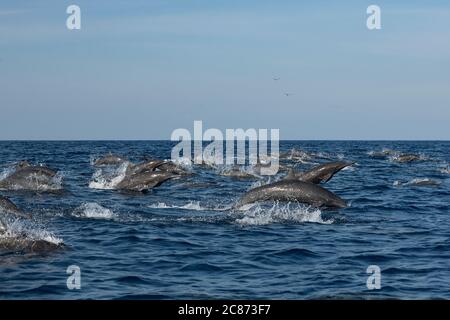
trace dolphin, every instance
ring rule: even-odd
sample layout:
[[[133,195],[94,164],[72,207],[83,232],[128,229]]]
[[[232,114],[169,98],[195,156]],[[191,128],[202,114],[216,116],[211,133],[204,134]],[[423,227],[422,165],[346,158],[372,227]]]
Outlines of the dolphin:
[[[111,153],[107,155],[96,160],[95,159],[94,166],[109,166],[120,165],[124,163],[125,162],[129,162],[127,161],[129,160],[124,157],[117,155],[111,154]]]
[[[306,182],[314,183],[315,184],[319,184],[323,182],[327,182],[338,172],[345,168],[354,164],[354,162],[345,162],[340,161],[336,162],[331,162],[323,164],[316,166],[305,172],[301,173],[296,173],[292,168],[285,179],[288,180],[298,180]]]
[[[0,213],[6,213],[25,218],[29,218],[30,216],[26,214],[15,205],[12,201],[7,198],[0,195]]]
[[[246,170],[241,170],[239,166],[233,166],[232,168],[226,169],[220,172],[220,175],[225,176],[227,176],[238,179],[255,179],[259,178],[257,175],[250,172],[244,171]]]
[[[116,185],[116,189],[120,190],[129,191],[145,192],[151,189],[160,185],[164,182],[168,180],[177,176],[177,175],[169,172],[159,171],[149,171],[151,172],[146,172],[135,174],[130,175],[126,175],[123,180]]]
[[[17,162],[15,166],[17,170],[18,169],[19,169],[31,166],[31,164],[26,160],[22,160],[18,162]]]
[[[151,160],[139,164],[133,165],[135,164],[131,164],[127,167],[126,174],[127,175],[133,175],[153,171],[164,164],[165,164],[165,160]]]
[[[3,238],[0,238],[0,250],[7,251],[34,253],[42,253],[64,248],[66,246],[63,244],[59,244],[40,239],[36,240],[28,239],[25,237],[21,238],[11,237],[7,237]]]
[[[408,182],[402,183],[404,182],[396,181],[395,180],[394,185],[397,186],[416,186],[435,187],[439,186],[441,183],[442,182],[433,179],[427,178],[415,178]]]
[[[49,187],[53,190],[52,186],[55,182],[54,179],[57,173],[53,170],[46,167],[40,166],[25,165],[23,166],[17,166],[15,172],[8,176],[4,179],[0,181],[0,189],[7,190],[29,190],[38,191]]]
[[[275,201],[296,201],[316,207],[335,208],[344,208],[348,206],[345,201],[333,193],[315,184],[307,182],[295,180],[283,180],[255,188],[247,192],[239,201],[236,207],[241,207],[245,205],[259,201],[266,201],[270,200]]]
[[[417,161],[421,160],[420,156],[412,154],[402,154],[397,157],[394,157],[394,160],[401,163],[407,163],[415,161]]]
[[[63,247],[63,244],[58,244],[40,239],[29,239],[26,234],[15,236],[9,236],[4,234],[8,231],[8,226],[3,219],[5,216],[10,215],[16,217],[29,219],[31,216],[25,213],[21,210],[9,199],[0,195],[0,250],[26,251],[27,252],[41,252],[48,251]]]
[[[181,166],[176,164],[171,161],[165,161],[164,163],[159,166],[158,165],[158,170],[164,171],[170,173],[176,174],[179,175],[191,175],[192,173],[188,171]]]
[[[12,201],[7,198],[0,195],[0,235],[7,231],[8,228],[6,223],[5,223],[4,219],[7,215],[11,215],[16,217],[25,218],[31,218],[31,216],[26,214],[15,205]]]

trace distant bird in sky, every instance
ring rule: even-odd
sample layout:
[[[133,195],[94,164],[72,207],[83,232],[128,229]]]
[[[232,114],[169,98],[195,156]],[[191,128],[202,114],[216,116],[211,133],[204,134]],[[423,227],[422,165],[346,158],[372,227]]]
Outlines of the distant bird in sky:
[[[274,77],[273,80],[276,81],[280,80],[280,78],[278,77]]]
[[[294,94],[291,93],[284,93],[285,96],[290,96]]]

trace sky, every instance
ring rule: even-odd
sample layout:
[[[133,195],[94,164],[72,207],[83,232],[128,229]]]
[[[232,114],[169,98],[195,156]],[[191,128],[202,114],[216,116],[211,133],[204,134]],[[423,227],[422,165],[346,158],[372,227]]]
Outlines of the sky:
[[[280,139],[317,140],[363,139],[378,140],[450,140],[450,1],[378,1],[221,0],[140,0],[130,1],[98,0],[48,1],[0,0],[0,140],[99,140],[108,139],[133,140],[170,139],[172,131],[178,128],[193,130],[193,120],[202,120],[204,128],[280,129]],[[372,4],[381,7],[381,30],[370,30],[366,27],[367,7]],[[81,30],[68,30],[66,8],[74,3],[81,8]]]

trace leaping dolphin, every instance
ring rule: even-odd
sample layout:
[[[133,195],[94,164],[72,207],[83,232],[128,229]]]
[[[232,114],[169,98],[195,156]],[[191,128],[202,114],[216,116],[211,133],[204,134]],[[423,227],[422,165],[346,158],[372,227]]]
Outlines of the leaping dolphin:
[[[39,239],[30,239],[25,235],[13,236],[4,236],[0,237],[0,250],[12,250],[16,251],[39,252],[48,251],[64,247],[63,244],[58,244],[50,242],[45,240]],[[11,215],[15,217],[24,218],[30,218],[30,215],[26,214],[15,205],[12,201],[7,198],[0,195],[0,235],[4,235],[8,230],[8,226],[3,219],[5,215]]]
[[[165,162],[164,160],[151,160],[146,162],[134,165],[135,164],[130,164],[127,169],[126,174],[129,175],[140,174],[142,173],[156,171],[154,170],[161,166],[166,163]]]
[[[345,168],[354,164],[354,162],[345,162],[340,161],[336,162],[331,162],[319,165],[314,167],[307,171],[302,173],[298,173],[291,169],[285,179],[288,180],[298,180],[306,182],[314,183],[315,184],[319,184],[323,182],[327,182],[338,172]]]
[[[37,240],[32,240],[25,238],[0,238],[0,250],[19,252],[34,253],[46,253],[54,250],[63,249],[65,246],[62,244],[53,243],[48,241],[39,239]]]
[[[164,182],[179,175],[168,172],[160,171],[149,171],[151,172],[146,172],[124,176],[126,177],[123,180],[117,184],[116,189],[120,190],[141,192],[145,192],[151,189],[160,185]]]
[[[402,154],[397,157],[394,157],[393,160],[402,163],[409,163],[414,161],[418,161],[421,160],[421,157],[417,155],[411,154]]]
[[[236,206],[238,208],[248,204],[260,201],[296,201],[320,208],[344,208],[348,206],[345,201],[333,193],[315,184],[307,182],[295,180],[283,180],[270,184],[255,188],[249,191],[241,198]]]
[[[0,213],[5,213],[12,214],[19,217],[25,218],[29,218],[30,216],[26,214],[15,205],[12,201],[7,198],[0,195]]]
[[[122,156],[111,154],[111,153],[107,155],[96,160],[95,161],[93,164],[95,166],[109,166],[120,165],[128,161],[129,160]]]
[[[33,166],[25,162],[20,162],[16,167],[16,171],[15,171],[4,179],[0,181],[0,189],[7,190],[25,190],[38,191],[47,190],[45,191],[54,190],[58,190],[62,187],[55,185],[55,179],[57,172],[49,168],[42,166]]]

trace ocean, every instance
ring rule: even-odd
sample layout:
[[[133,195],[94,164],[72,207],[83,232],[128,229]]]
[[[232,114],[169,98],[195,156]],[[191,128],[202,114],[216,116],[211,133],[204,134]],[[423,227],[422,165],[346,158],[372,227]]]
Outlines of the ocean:
[[[279,203],[257,204],[243,210],[233,210],[233,204],[249,189],[280,178],[286,172],[280,172],[278,176],[259,179],[238,179],[220,174],[220,169],[191,165],[187,168],[195,174],[164,183],[147,194],[125,193],[110,189],[113,181],[106,179],[102,170],[93,166],[93,160],[110,152],[125,156],[136,163],[148,156],[168,160],[174,142],[166,141],[5,141],[0,143],[0,180],[11,172],[11,165],[19,160],[45,165],[58,170],[65,191],[60,193],[0,191],[33,217],[31,221],[16,226],[38,238],[64,243],[64,249],[37,254],[0,250],[0,299],[392,299],[450,299],[450,177],[448,169],[450,161],[450,141],[280,141],[280,152],[299,148],[316,156],[301,163],[291,161],[301,170],[322,162],[339,160],[356,161],[355,165],[338,173],[324,186],[347,201],[349,208],[334,210],[320,210],[296,203]],[[420,160],[409,163],[398,163],[394,155],[380,156],[376,153],[386,149],[420,155]],[[372,289],[367,286],[369,265],[381,269],[381,289]],[[80,267],[81,289],[68,289],[68,266]],[[436,181],[435,185],[422,185],[421,181]]]

